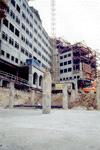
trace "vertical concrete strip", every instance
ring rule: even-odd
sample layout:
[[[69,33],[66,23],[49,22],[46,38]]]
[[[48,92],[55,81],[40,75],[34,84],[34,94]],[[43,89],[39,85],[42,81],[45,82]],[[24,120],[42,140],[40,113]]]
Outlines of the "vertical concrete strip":
[[[4,80],[0,79],[0,87],[4,86],[3,85],[3,81]]]
[[[43,78],[43,108],[42,113],[45,114],[49,114],[51,111],[51,74],[49,72],[45,72],[47,73],[44,73]]]
[[[63,89],[63,109],[68,109],[68,95],[67,88],[67,84],[66,83],[62,85],[64,86],[62,87]]]
[[[12,82],[10,82],[10,95],[9,108],[13,108],[14,95],[14,83]]]
[[[97,90],[96,95],[97,93],[97,110],[100,110],[100,69],[98,72],[98,77]]]
[[[34,90],[31,90],[31,104],[34,105],[35,92]]]

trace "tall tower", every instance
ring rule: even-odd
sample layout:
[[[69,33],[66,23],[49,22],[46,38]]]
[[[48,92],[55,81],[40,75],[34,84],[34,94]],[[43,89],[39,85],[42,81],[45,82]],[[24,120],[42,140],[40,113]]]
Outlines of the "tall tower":
[[[51,34],[53,45],[53,51],[52,49],[53,53],[53,58],[52,67],[51,71],[52,70],[51,74],[52,72],[52,78],[55,82],[57,79],[57,61],[56,48],[56,16],[55,18],[56,14],[55,15],[56,7],[55,9],[56,5],[55,0],[51,0]]]

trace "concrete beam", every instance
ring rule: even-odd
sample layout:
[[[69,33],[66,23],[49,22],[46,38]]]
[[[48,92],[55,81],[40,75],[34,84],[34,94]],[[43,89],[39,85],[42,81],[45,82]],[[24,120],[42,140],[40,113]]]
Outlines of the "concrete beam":
[[[47,73],[44,73],[43,78],[43,108],[42,113],[45,114],[49,114],[51,111],[51,74],[49,72],[45,72]]]

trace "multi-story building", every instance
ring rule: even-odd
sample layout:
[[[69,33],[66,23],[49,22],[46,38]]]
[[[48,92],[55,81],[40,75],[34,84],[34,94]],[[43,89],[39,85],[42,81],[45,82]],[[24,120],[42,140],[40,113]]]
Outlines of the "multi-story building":
[[[9,8],[6,9],[7,13],[7,14],[6,18],[2,19],[1,22],[1,30],[0,35],[1,43],[0,68],[1,71],[7,72],[14,75],[24,79],[28,81],[29,85],[30,86],[34,88],[41,89],[42,84],[42,80],[45,69],[43,68],[47,68],[50,72],[51,71],[52,51],[52,43],[50,38],[43,27],[41,19],[37,10],[32,7],[29,7],[28,2],[28,0],[9,0],[8,3]]]
[[[57,66],[58,70],[57,75],[58,83],[72,83],[74,89],[77,88],[83,87],[91,83],[91,81],[95,79],[97,77],[96,62],[96,56],[89,47],[86,46],[81,43],[77,43],[73,45],[70,45],[68,42],[65,46],[64,43],[59,40],[57,40],[57,48],[56,50],[58,55],[57,60]]]

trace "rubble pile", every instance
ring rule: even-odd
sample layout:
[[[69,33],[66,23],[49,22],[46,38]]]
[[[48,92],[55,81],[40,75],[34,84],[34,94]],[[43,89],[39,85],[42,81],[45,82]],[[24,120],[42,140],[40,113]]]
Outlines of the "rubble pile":
[[[68,106],[72,108],[74,107],[83,106],[87,108],[88,110],[90,107],[94,107],[92,108],[97,109],[97,102],[96,95],[94,92],[93,94],[89,93],[85,93],[81,90],[79,94],[78,92],[78,96],[77,99],[73,102],[72,102],[69,100],[68,104],[69,102]]]

